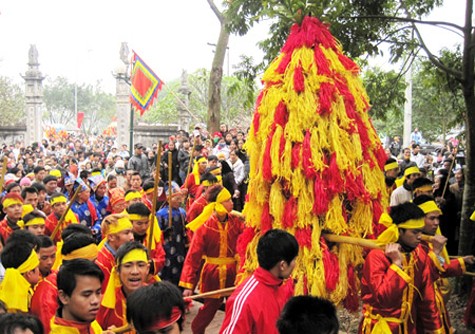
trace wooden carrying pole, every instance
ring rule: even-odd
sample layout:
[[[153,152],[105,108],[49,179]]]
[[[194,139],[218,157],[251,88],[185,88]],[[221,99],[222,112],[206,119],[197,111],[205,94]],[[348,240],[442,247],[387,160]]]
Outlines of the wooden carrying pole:
[[[3,191],[4,179],[6,174],[7,168],[8,159],[6,155],[5,157],[4,155],[3,160],[1,172],[0,185],[0,193],[4,192]]]
[[[72,205],[75,201],[82,189],[82,185],[80,184],[79,184],[76,190],[73,195],[73,196],[69,202],[67,207],[65,211],[61,216],[50,237],[50,239],[54,241],[55,239],[55,237],[58,232],[60,227],[63,223],[65,219],[66,215],[71,208]]]
[[[160,179],[160,165],[162,149],[162,142],[163,141],[159,140],[157,151],[156,162],[155,166],[156,166],[154,182],[153,194],[152,207],[152,211],[150,217],[149,216],[150,222],[150,234],[148,237],[148,242],[147,244],[149,249],[151,249],[154,231],[156,209],[158,194],[158,183]]]
[[[173,193],[172,184],[172,172],[173,168],[172,163],[172,152],[169,151],[168,154],[168,204],[168,227],[172,227],[173,222],[172,215],[172,210],[171,201]]]
[[[346,236],[342,236],[331,234],[322,234],[322,235],[327,241],[337,243],[346,243],[358,246],[365,247],[373,249],[382,249],[385,247],[382,247],[378,246],[376,242],[373,240],[366,239]]]

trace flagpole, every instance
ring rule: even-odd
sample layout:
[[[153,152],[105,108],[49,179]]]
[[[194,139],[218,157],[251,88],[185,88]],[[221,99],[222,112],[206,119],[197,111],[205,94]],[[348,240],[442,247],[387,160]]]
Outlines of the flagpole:
[[[130,128],[129,141],[130,145],[129,147],[130,157],[132,157],[134,152],[133,149],[133,142],[134,124],[134,109],[132,104],[130,104]]]

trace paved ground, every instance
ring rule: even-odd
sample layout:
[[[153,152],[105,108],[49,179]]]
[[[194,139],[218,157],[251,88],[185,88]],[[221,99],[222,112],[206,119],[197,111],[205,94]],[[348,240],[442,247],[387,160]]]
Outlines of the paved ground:
[[[184,329],[183,334],[192,334],[191,327],[191,321],[193,320],[202,304],[194,300],[192,308],[190,309],[190,313],[187,314]],[[207,327],[206,334],[218,334],[223,320],[224,318],[224,312],[219,310],[218,311],[215,317],[209,326]]]

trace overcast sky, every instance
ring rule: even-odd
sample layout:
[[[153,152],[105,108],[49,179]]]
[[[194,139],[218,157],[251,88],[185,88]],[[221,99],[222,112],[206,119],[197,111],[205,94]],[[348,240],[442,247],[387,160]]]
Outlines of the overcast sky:
[[[192,72],[200,68],[210,68],[214,48],[206,43],[216,43],[219,32],[219,23],[205,0],[136,0],[132,1],[118,0],[88,0],[76,1],[54,0],[0,0],[0,75],[9,77],[19,83],[23,83],[19,74],[26,71],[30,44],[35,44],[39,53],[40,71],[49,78],[64,76],[72,82],[96,84],[97,79],[101,81],[102,88],[109,92],[114,93],[115,82],[111,73],[120,64],[119,53],[121,42],[128,42],[129,48],[134,49],[165,83],[180,76],[182,69]],[[262,52],[256,47],[256,42],[264,38],[268,27],[264,24],[252,30],[246,37],[231,36],[229,47],[231,70],[233,65],[239,63],[239,55],[244,54],[251,55],[259,61],[262,57]],[[451,21],[463,25],[464,0],[447,0],[443,8],[435,11],[430,19]],[[431,48],[438,49],[443,46],[451,47],[461,39],[454,34],[426,29],[424,33]]]

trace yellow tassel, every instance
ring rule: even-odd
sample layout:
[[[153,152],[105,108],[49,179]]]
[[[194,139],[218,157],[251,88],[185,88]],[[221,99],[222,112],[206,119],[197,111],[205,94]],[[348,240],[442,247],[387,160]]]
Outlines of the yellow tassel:
[[[349,225],[354,232],[358,235],[364,238],[365,237],[372,234],[372,224],[368,224],[368,222],[373,222],[372,206],[363,202],[357,199],[353,204],[353,208],[351,212],[351,216],[349,220]]]
[[[313,216],[312,210],[313,206],[314,198],[314,191],[313,193],[314,181],[312,180],[307,180],[307,182],[302,190],[298,199],[298,212],[296,226],[300,228],[304,228],[308,226]]]
[[[339,196],[337,195],[330,201],[329,209],[325,217],[325,224],[324,228],[329,230],[336,234],[341,234],[346,233],[347,229],[346,221],[344,221],[342,209],[342,202]]]
[[[291,188],[290,189],[294,197],[298,197],[300,193],[305,186],[307,182],[301,168],[297,169],[295,169],[292,174]]]
[[[291,141],[286,140],[285,144],[284,153],[282,159],[281,170],[281,174],[282,178],[289,182],[291,181],[292,175],[291,161],[292,159],[292,145]]]
[[[280,74],[276,71],[283,58],[285,55],[284,53],[280,53],[269,65],[269,66],[262,76],[262,80],[265,82],[278,82],[282,80],[283,79],[282,74]]]
[[[282,189],[279,181],[275,181],[272,185],[270,190],[269,199],[269,203],[270,213],[274,219],[273,228],[282,228],[282,219],[284,211],[285,203],[286,200],[282,193]]]
[[[281,165],[280,148],[280,144],[281,138],[283,135],[283,131],[281,126],[277,125],[276,128],[275,132],[273,136],[272,141],[270,152],[271,156],[272,175],[280,179],[281,175]]]

